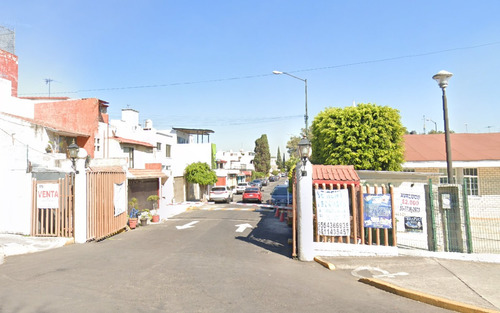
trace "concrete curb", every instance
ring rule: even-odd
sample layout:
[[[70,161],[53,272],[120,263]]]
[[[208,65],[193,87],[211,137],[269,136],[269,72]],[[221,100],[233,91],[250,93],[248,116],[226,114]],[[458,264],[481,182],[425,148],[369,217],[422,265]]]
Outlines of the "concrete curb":
[[[329,262],[324,260],[319,257],[314,257],[314,261],[315,261],[320,264],[326,268],[330,270],[334,270],[336,269],[335,265]]]
[[[451,300],[404,288],[385,282],[379,279],[371,278],[362,278],[358,281],[370,285],[385,291],[401,296],[414,300],[425,303],[442,308],[459,312],[473,312],[498,313],[499,311],[489,309],[481,308],[471,305],[466,304]]]

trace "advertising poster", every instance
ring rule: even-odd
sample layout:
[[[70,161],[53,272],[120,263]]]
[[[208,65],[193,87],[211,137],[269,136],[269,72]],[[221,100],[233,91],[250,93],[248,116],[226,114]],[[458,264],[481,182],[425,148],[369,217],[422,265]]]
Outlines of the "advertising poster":
[[[42,184],[37,184],[37,209],[55,209],[59,208],[59,183],[44,183]]]
[[[350,223],[349,200],[348,189],[330,190],[316,189],[316,208],[317,212],[318,234],[324,236],[350,236]]]
[[[396,211],[395,211],[397,222],[397,228],[398,232],[423,232],[426,221],[426,209],[425,192],[423,187],[415,187],[411,188],[398,188],[395,192],[395,199]]]
[[[363,194],[364,208],[364,227],[371,228],[392,228],[392,219],[391,198],[391,194]]]
[[[123,182],[119,184],[114,183],[114,200],[113,198],[114,206],[114,215],[117,216],[125,212],[127,207],[126,206],[126,187],[125,182]]]

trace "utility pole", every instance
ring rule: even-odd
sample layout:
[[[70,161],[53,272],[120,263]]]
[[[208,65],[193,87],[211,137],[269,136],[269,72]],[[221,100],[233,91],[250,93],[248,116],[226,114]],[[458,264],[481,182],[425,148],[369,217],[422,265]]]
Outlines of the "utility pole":
[[[51,89],[50,91],[51,82],[55,81],[54,80],[50,78],[46,78],[45,81],[46,85],[48,85],[48,95],[49,99],[50,97]]]

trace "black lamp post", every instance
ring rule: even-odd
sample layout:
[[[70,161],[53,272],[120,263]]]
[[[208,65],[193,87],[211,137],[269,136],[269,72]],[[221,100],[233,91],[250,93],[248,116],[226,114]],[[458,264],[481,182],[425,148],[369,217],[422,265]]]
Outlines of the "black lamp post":
[[[76,174],[77,173],[78,175],[78,171],[76,169],[76,158],[78,157],[79,149],[80,149],[78,145],[76,144],[74,138],[72,144],[69,145],[67,149],[69,154],[69,156],[72,162],[72,167]]]
[[[300,141],[298,144],[299,155],[303,163],[302,177],[303,176],[307,176],[307,171],[305,171],[305,168],[307,161],[311,154],[311,144],[309,140],[304,136]]]
[[[439,86],[442,90],[443,94],[442,93],[443,105],[444,125],[445,135],[446,153],[447,171],[448,183],[451,184],[453,183],[453,179],[452,158],[451,151],[450,132],[449,128],[448,119],[447,100],[445,91],[448,84],[449,79],[451,78],[453,74],[445,70],[441,70],[441,71],[434,75],[432,78],[437,81]]]

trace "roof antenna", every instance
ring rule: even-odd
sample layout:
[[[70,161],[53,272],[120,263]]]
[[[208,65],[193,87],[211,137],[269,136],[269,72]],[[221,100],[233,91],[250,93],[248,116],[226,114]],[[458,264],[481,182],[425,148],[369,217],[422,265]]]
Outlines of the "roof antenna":
[[[50,99],[50,90],[51,82],[55,81],[54,80],[50,78],[46,78],[44,79],[46,84],[47,86],[48,84],[48,96]]]

